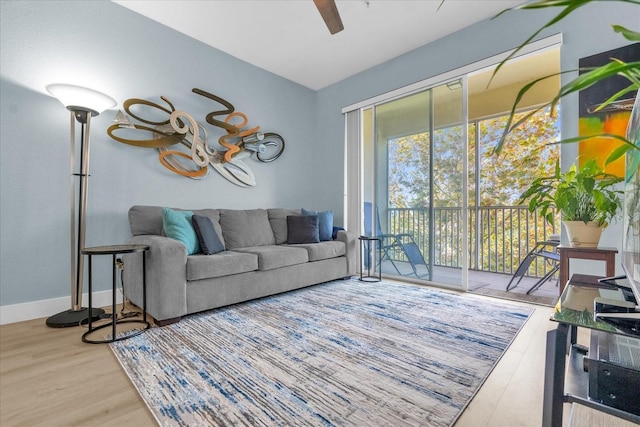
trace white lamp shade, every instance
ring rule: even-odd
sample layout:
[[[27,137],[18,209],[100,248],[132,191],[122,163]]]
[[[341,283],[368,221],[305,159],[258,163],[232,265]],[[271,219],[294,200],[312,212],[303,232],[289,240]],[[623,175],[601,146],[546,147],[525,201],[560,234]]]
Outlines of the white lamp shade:
[[[97,115],[110,108],[116,106],[117,102],[109,96],[95,90],[79,86],[67,84],[51,84],[46,86],[46,90],[53,96],[57,98],[66,108],[72,111],[79,110],[87,110],[92,112],[92,115]]]

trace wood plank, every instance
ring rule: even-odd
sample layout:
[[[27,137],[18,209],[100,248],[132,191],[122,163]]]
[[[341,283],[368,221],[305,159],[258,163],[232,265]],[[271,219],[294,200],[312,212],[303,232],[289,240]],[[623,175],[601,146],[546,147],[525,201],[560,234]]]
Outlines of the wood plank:
[[[75,426],[118,425],[150,426],[157,423],[124,372],[107,344],[93,345],[81,342],[81,335],[86,331],[86,327],[77,327],[56,329],[47,327],[44,318],[0,326],[0,426],[71,425]]]

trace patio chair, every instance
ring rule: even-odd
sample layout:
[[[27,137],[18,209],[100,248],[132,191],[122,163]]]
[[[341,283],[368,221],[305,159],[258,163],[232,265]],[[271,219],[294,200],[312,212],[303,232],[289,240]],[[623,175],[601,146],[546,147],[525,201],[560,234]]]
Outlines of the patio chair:
[[[393,234],[382,232],[377,208],[375,209],[376,229],[375,236],[380,237],[381,241],[383,257],[377,261],[379,269],[383,259],[388,259],[391,263],[399,275],[414,275],[418,278],[422,278],[428,275],[430,271],[427,263],[412,235],[407,233]],[[371,202],[364,202],[364,231],[367,236],[373,236],[372,231],[372,219],[373,211]],[[412,269],[412,273],[405,274],[401,273],[393,256],[394,250],[402,253],[407,259]],[[364,259],[366,267],[371,260],[371,256],[369,248],[367,248],[367,259]],[[423,265],[426,272],[421,274],[419,271],[419,265]]]
[[[517,287],[528,271],[529,267],[533,261],[539,258],[548,264],[549,271],[533,285],[526,293],[528,295],[538,289],[558,271],[560,267],[560,256],[556,249],[560,242],[559,237],[552,236],[551,240],[537,242],[533,248],[525,257],[521,262],[507,286],[505,291],[509,291]]]

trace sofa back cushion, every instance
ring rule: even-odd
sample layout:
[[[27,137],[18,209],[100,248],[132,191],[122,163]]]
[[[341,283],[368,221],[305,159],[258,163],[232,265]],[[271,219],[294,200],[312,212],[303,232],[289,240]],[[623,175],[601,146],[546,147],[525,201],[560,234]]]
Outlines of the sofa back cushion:
[[[269,220],[267,210],[263,209],[245,210],[240,210],[220,209],[220,223],[226,248],[231,249],[258,246],[271,245],[275,244],[275,238]]]
[[[143,206],[138,205],[130,207],[128,214],[130,229],[132,236],[145,235],[158,235],[163,236],[165,235],[163,227],[163,208],[159,206]]]
[[[130,208],[128,214],[131,234],[134,236],[141,235],[155,235],[166,236],[163,226],[163,207],[159,206],[149,206],[135,205]],[[225,243],[219,221],[219,210],[215,209],[199,209],[191,211],[195,214],[208,217],[211,221],[217,234],[223,246]],[[186,209],[180,209],[172,208],[178,211]]]
[[[291,209],[271,208],[273,209],[268,209],[268,215],[271,226],[274,236],[276,244],[285,244],[287,241],[288,232],[287,223],[287,216],[301,215],[300,209],[297,210]]]

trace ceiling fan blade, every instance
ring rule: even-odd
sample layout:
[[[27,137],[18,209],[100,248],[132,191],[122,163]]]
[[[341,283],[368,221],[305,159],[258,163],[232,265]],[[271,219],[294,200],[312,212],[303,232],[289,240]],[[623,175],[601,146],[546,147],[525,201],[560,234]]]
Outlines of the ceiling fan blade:
[[[344,29],[337,7],[334,0],[313,0],[316,6],[329,30],[331,34],[336,34]]]

